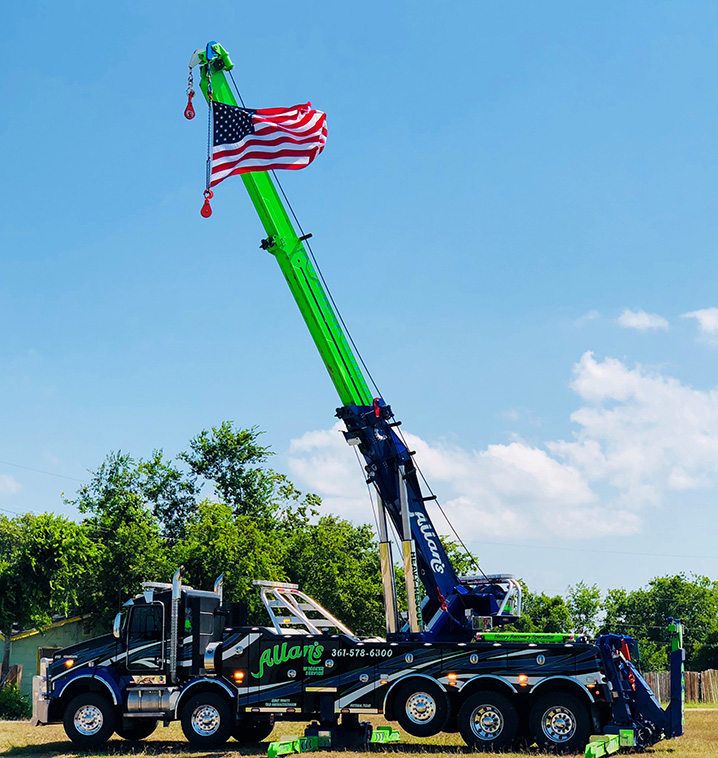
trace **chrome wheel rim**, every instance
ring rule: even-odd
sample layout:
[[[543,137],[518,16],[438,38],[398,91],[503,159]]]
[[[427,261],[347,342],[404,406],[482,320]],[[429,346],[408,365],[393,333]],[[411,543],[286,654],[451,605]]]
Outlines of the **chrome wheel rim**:
[[[471,730],[476,737],[484,741],[490,741],[497,738],[501,733],[504,727],[504,721],[502,713],[494,706],[490,704],[482,704],[473,710],[470,719],[470,726]]]
[[[221,719],[218,711],[215,707],[208,705],[202,705],[195,709],[191,717],[191,725],[194,731],[199,735],[204,737],[213,735],[219,728]]]
[[[94,705],[83,705],[75,713],[73,721],[76,730],[84,736],[91,736],[99,732],[103,725],[104,721],[102,710]]]
[[[541,721],[542,730],[545,736],[553,743],[563,743],[571,739],[576,732],[577,728],[576,718],[572,711],[564,706],[555,706],[545,711]]]
[[[437,709],[436,702],[428,693],[422,692],[416,692],[407,699],[405,708],[408,718],[414,723],[420,725],[428,723],[435,717]]]

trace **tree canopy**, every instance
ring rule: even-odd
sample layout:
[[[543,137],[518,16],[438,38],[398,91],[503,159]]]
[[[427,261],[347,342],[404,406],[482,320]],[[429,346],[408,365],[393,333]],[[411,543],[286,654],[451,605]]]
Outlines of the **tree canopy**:
[[[192,437],[187,450],[170,459],[158,449],[147,459],[135,459],[122,451],[111,452],[69,502],[84,516],[80,523],[52,514],[0,517],[0,632],[8,639],[13,628],[48,625],[53,614],[88,613],[98,626],[106,625],[125,600],[140,591],[142,581],[168,581],[178,566],[185,565],[187,582],[208,589],[219,574],[224,572],[226,598],[247,603],[250,621],[261,624],[265,614],[251,581],[261,579],[295,582],[357,633],[381,634],[384,627],[383,597],[377,546],[372,529],[320,511],[320,498],[300,492],[287,477],[267,466],[273,451],[259,443],[261,433],[256,428],[236,430],[230,421]],[[532,592],[523,584],[523,614],[513,627],[521,631],[574,632],[591,636],[607,631],[630,634],[639,641],[645,668],[655,670],[666,666],[669,644],[668,617],[679,617],[685,622],[688,665],[692,668],[718,667],[718,584],[706,577],[678,575],[655,578],[641,589],[610,589],[602,599],[599,589],[579,581],[563,596]],[[454,541],[443,537],[444,544],[458,573],[475,573],[478,563]],[[400,599],[404,597],[401,567],[396,569]],[[2,668],[7,669],[8,644]]]

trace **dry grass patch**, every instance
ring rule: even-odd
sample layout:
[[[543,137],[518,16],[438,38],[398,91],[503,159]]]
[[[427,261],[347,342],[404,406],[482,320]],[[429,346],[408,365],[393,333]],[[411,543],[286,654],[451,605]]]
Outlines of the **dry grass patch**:
[[[165,728],[161,727],[144,742],[132,744],[115,737],[100,751],[76,751],[67,739],[62,727],[58,725],[34,728],[27,722],[0,722],[0,756],[16,756],[24,758],[74,758],[78,756],[127,756],[142,755],[160,758],[230,758],[237,755],[252,756],[266,756],[267,742],[289,735],[303,733],[303,724],[280,723],[266,742],[252,748],[244,748],[232,741],[221,751],[197,751],[190,749],[177,723]],[[660,743],[646,751],[644,755],[662,758],[699,758],[718,757],[718,710],[692,710],[686,713],[686,735],[678,739]],[[342,758],[366,758],[370,754],[386,754],[393,758],[417,758],[422,755],[433,758],[470,753],[458,735],[442,734],[424,741],[404,734],[401,742],[385,746],[376,745],[365,752],[342,752]],[[515,758],[540,755],[535,749],[524,752],[505,754],[506,758]],[[317,758],[329,758],[337,753],[319,752],[311,754]],[[372,720],[376,724],[387,723],[378,718]]]

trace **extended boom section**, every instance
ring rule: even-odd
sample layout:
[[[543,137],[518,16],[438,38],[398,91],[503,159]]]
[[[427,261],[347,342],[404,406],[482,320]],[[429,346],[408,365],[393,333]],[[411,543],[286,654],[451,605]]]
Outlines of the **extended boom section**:
[[[372,395],[362,374],[315,269],[304,247],[305,238],[298,235],[293,226],[270,175],[266,172],[248,172],[241,176],[267,235],[260,246],[275,256],[343,404],[371,404]],[[221,46],[211,42],[204,51],[198,51],[192,56],[201,66],[202,79],[201,86],[208,99],[211,85],[211,99],[229,105],[237,106],[237,102],[225,78],[224,71],[232,68],[231,60]]]

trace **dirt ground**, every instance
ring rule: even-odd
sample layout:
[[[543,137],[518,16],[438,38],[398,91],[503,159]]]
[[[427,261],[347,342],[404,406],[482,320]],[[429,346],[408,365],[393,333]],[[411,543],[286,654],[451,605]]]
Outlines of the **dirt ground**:
[[[31,727],[28,722],[0,722],[0,756],[21,756],[25,758],[72,758],[76,756],[127,756],[142,755],[160,758],[185,758],[203,756],[207,758],[230,758],[237,755],[254,756],[266,756],[267,742],[303,732],[303,727],[297,724],[278,724],[274,732],[265,742],[251,748],[241,748],[232,741],[223,750],[203,752],[190,749],[177,723],[165,728],[161,726],[144,742],[132,744],[114,736],[104,749],[97,751],[79,752],[72,749],[72,745],[67,739],[61,726]],[[686,734],[681,738],[660,743],[646,751],[645,756],[681,758],[699,758],[718,757],[718,710],[688,710],[686,714]],[[442,735],[421,741],[406,735],[402,735],[402,742],[386,746],[374,746],[367,752],[342,752],[342,758],[366,758],[367,754],[389,754],[393,758],[413,758],[419,754],[436,756],[453,755],[469,752],[458,735]],[[539,755],[535,750],[524,753],[503,754],[508,758],[524,755]],[[316,752],[316,758],[329,758],[330,752]],[[377,724],[386,723],[376,719]]]

